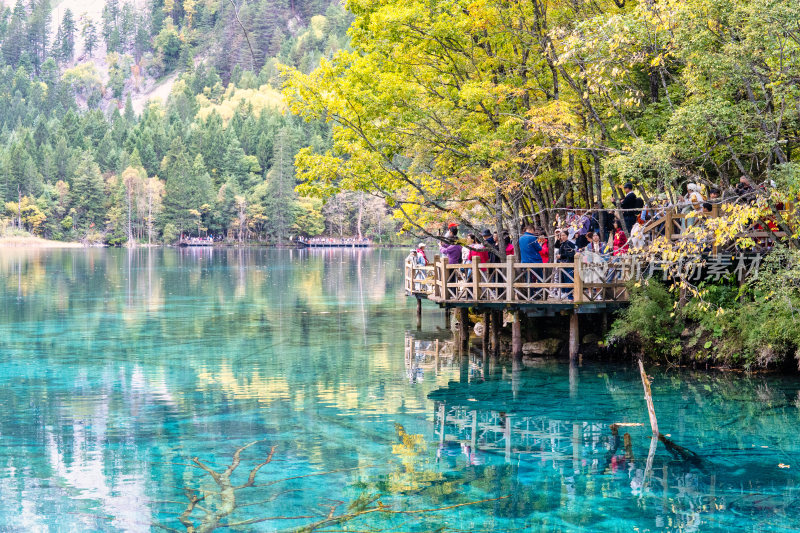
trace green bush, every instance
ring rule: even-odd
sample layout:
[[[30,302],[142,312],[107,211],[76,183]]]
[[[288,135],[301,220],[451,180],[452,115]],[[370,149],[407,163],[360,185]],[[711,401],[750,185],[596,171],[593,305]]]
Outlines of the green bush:
[[[172,244],[178,241],[180,235],[175,225],[171,223],[167,223],[164,227],[162,233],[162,241],[166,244]]]
[[[639,287],[632,286],[630,305],[622,311],[609,333],[609,342],[625,342],[647,358],[681,362],[691,361],[751,369],[775,367],[794,363],[800,344],[800,252],[777,247],[764,261],[758,277],[750,280],[741,287],[732,280],[724,279],[714,283],[702,284],[699,288],[703,298],[694,298],[681,307],[676,305],[678,295],[660,283],[651,281]]]
[[[682,328],[679,320],[673,315],[675,299],[665,286],[659,282],[652,280],[639,286],[633,285],[629,287],[630,297],[630,304],[613,324],[609,336],[612,343],[617,339],[623,339],[635,343],[646,356],[657,359],[670,356],[680,345],[680,335]]]

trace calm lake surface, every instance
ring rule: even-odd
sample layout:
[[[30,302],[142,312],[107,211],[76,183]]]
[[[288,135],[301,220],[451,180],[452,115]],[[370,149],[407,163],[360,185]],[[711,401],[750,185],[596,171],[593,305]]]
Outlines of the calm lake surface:
[[[650,369],[660,427],[679,448],[658,447],[650,454],[650,434],[648,424],[641,383],[634,367],[588,364],[573,369],[558,361],[542,361],[527,367],[485,357],[478,351],[454,355],[441,311],[426,304],[422,330],[417,332],[413,304],[402,295],[402,252],[382,250],[17,250],[1,249],[0,264],[0,531],[187,531],[180,517],[200,525],[205,512],[228,513],[219,524],[246,523],[219,531],[275,531],[299,527],[335,515],[373,508],[376,496],[389,512],[369,512],[322,531],[791,531],[799,529],[800,385],[792,378],[691,373]],[[247,485],[248,474],[274,451],[271,462],[258,471],[251,486],[235,490],[235,505],[226,507],[219,497],[223,487],[191,458],[222,474],[238,449],[249,443],[231,477],[232,486]],[[204,497],[188,515],[189,497]]]

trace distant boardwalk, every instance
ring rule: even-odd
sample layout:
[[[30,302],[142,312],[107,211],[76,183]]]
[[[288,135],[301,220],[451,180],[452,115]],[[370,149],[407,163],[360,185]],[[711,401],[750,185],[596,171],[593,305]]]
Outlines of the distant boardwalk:
[[[299,248],[340,248],[344,247],[353,248],[366,248],[372,246],[372,241],[364,238],[325,238],[318,237],[309,239],[298,238],[296,242]]]
[[[212,237],[185,237],[180,239],[179,246],[200,247],[213,246],[213,241]]]

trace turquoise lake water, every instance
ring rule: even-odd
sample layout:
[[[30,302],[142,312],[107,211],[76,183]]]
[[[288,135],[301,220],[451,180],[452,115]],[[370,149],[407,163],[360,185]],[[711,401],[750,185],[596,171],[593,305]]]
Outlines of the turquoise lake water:
[[[217,516],[218,531],[284,531],[348,513],[350,518],[319,531],[793,531],[800,528],[800,438],[800,383],[796,378],[697,373],[649,368],[660,427],[674,447],[661,443],[651,452],[647,413],[638,372],[632,365],[584,364],[574,369],[559,361],[536,361],[526,367],[486,357],[479,350],[455,354],[440,310],[426,304],[421,331],[417,331],[413,303],[402,296],[402,252],[387,250],[14,250],[2,249],[0,261],[0,531],[187,531],[187,524],[214,526],[209,516]],[[213,472],[224,473],[237,450],[247,445],[230,477],[232,486],[248,485],[248,475],[274,451],[271,461],[258,470],[251,485],[226,492],[225,480],[197,466],[193,458]]]

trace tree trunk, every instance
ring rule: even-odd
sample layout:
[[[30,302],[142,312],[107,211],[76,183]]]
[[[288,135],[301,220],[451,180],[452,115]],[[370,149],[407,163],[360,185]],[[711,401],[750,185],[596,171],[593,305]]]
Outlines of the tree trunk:
[[[498,256],[504,263],[506,256],[505,249],[505,245],[503,241],[503,207],[501,190],[498,188],[496,191],[495,214],[495,219],[497,238]]]
[[[357,221],[357,235],[359,240],[362,239],[362,228],[363,206],[363,192],[359,192],[358,210]]]

